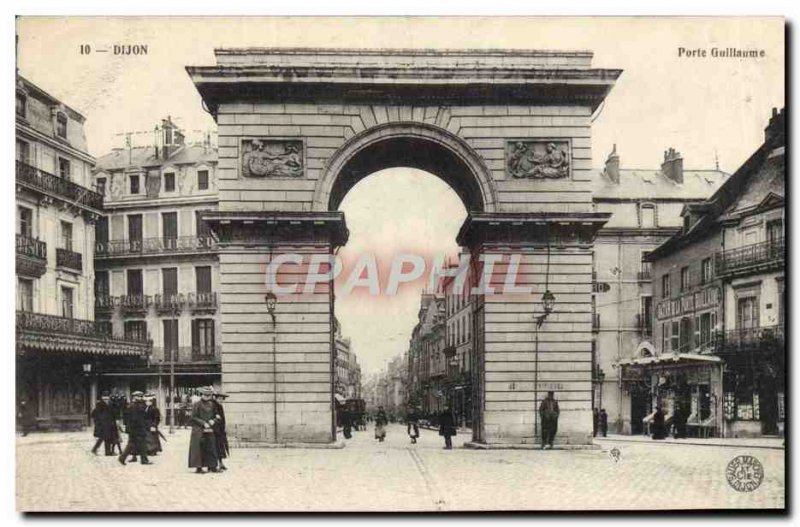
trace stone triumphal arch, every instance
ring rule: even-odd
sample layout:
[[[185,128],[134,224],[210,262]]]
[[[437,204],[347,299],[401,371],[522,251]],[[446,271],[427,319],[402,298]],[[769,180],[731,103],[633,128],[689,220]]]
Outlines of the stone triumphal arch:
[[[227,407],[229,433],[239,441],[257,443],[327,443],[335,440],[333,383],[334,301],[332,283],[316,288],[313,293],[281,296],[273,320],[264,299],[268,292],[265,269],[280,254],[328,255],[348,241],[344,215],[336,210],[347,192],[362,178],[381,169],[402,166],[422,169],[443,179],[458,193],[469,213],[456,240],[477,259],[481,255],[522,254],[516,283],[531,286],[532,294],[487,294],[476,301],[474,351],[475,441],[490,443],[529,443],[534,441],[537,402],[547,390],[556,390],[560,404],[559,437],[567,443],[591,442],[592,311],[591,306],[593,239],[609,216],[593,212],[590,182],[591,117],[622,72],[591,67],[592,53],[581,51],[262,49],[216,49],[217,66],[187,67],[207,109],[219,124],[219,210],[203,215],[219,239],[222,336],[222,376],[225,390],[231,394]],[[544,290],[556,296],[552,312],[542,319]]]

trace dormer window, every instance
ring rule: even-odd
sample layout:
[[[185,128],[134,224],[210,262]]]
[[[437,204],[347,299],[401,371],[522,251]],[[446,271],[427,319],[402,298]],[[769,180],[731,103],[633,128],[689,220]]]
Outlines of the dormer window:
[[[644,228],[652,228],[656,227],[656,209],[654,204],[650,203],[644,203],[640,205],[640,226]]]
[[[66,115],[60,111],[56,116],[56,135],[66,140],[67,136],[67,124],[68,120]]]
[[[164,192],[175,192],[175,173],[170,172],[164,174]]]
[[[22,92],[16,92],[16,115],[19,117],[25,118],[26,116],[27,96]]]

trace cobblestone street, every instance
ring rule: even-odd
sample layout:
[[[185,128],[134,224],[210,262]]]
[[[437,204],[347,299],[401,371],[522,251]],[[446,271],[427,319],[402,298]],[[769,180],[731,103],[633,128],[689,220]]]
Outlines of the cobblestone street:
[[[784,503],[784,450],[770,449],[608,442],[593,450],[444,450],[435,431],[423,430],[418,445],[410,445],[403,427],[392,425],[385,443],[375,442],[370,431],[355,432],[345,449],[235,449],[227,473],[196,475],[186,466],[188,430],[176,431],[152,466],[118,464],[115,458],[91,455],[91,435],[87,432],[56,440],[17,438],[17,506],[22,511],[211,511],[312,511],[386,510],[419,511],[540,509],[632,509],[782,507]],[[765,478],[759,489],[750,493],[734,492],[724,477],[726,464],[738,454],[755,455],[765,467]],[[616,463],[608,451],[617,446],[621,458]],[[466,438],[460,437],[456,444],[461,445]]]

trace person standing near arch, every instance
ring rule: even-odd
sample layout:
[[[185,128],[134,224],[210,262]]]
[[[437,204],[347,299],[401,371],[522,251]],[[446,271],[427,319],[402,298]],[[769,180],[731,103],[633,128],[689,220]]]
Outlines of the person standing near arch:
[[[541,424],[541,448],[543,449],[547,446],[552,449],[555,436],[557,432],[558,418],[560,413],[558,404],[554,397],[554,391],[548,391],[546,397],[541,403],[539,409]]]

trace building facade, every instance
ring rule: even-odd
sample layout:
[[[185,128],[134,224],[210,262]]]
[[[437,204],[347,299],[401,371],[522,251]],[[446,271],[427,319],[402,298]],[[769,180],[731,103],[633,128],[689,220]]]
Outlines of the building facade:
[[[785,417],[785,348],[784,331],[785,309],[785,113],[775,111],[766,129],[764,143],[715,193],[702,203],[686,205],[682,212],[682,229],[647,257],[652,264],[655,292],[659,299],[654,308],[654,352],[621,363],[624,385],[638,384],[650,399],[650,408],[664,407],[669,418],[677,413],[687,419],[687,425],[698,433],[734,437],[773,435],[783,432]]]
[[[465,279],[462,287],[458,287],[456,277],[450,276],[444,278],[443,285],[445,309],[446,345],[444,350],[446,375],[445,380],[445,395],[459,426],[472,426],[473,402],[473,371],[472,364],[474,360],[473,338],[474,330],[474,302],[470,292],[472,288],[472,273],[465,273]]]
[[[171,118],[166,118],[154,129],[150,146],[135,146],[128,140],[126,146],[99,158],[92,176],[106,203],[106,215],[98,221],[95,259],[96,275],[94,280],[96,317],[118,333],[152,339],[154,344],[149,364],[132,368],[118,367],[102,372],[101,383],[104,389],[127,393],[138,389],[159,393],[159,406],[169,411],[172,400],[188,398],[199,386],[220,384],[220,350],[222,317],[218,310],[219,268],[215,239],[199,217],[201,211],[216,210],[218,201],[216,177],[217,153],[208,134],[201,142],[189,144]]]
[[[644,259],[650,252],[679,231],[682,225],[681,211],[686,205],[703,202],[724,182],[728,175],[717,169],[684,169],[682,156],[673,149],[666,149],[661,167],[657,169],[635,169],[621,168],[621,159],[615,145],[608,157],[604,169],[596,176],[593,198],[597,211],[612,213],[611,220],[599,231],[595,242],[594,261],[593,317],[592,324],[594,334],[593,407],[607,410],[610,429],[618,433],[642,433],[642,418],[647,415],[648,395],[624,390],[620,382],[620,371],[613,366],[620,360],[636,356],[642,345],[651,346],[653,337],[652,318],[658,299],[653,297],[651,264]]]
[[[344,337],[341,332],[341,327],[337,319],[335,326],[335,342],[336,348],[335,371],[335,389],[337,394],[346,399],[362,399],[361,374],[361,368],[358,362],[357,356],[352,349],[350,338]]]
[[[103,212],[103,196],[93,190],[92,168],[96,160],[88,154],[82,115],[19,75],[16,86],[16,275],[17,398],[26,401],[42,421],[69,420],[85,423],[92,403],[97,397],[97,371],[112,363],[140,364],[146,361],[151,349],[144,335],[123,339],[120,332],[112,333],[105,326],[94,321],[94,277],[95,224]]]
[[[437,415],[445,406],[447,369],[445,353],[446,343],[446,325],[445,296],[440,293],[422,293],[417,324],[413,330],[409,345],[408,360],[408,372],[409,384],[408,405],[424,417],[430,419]]]

